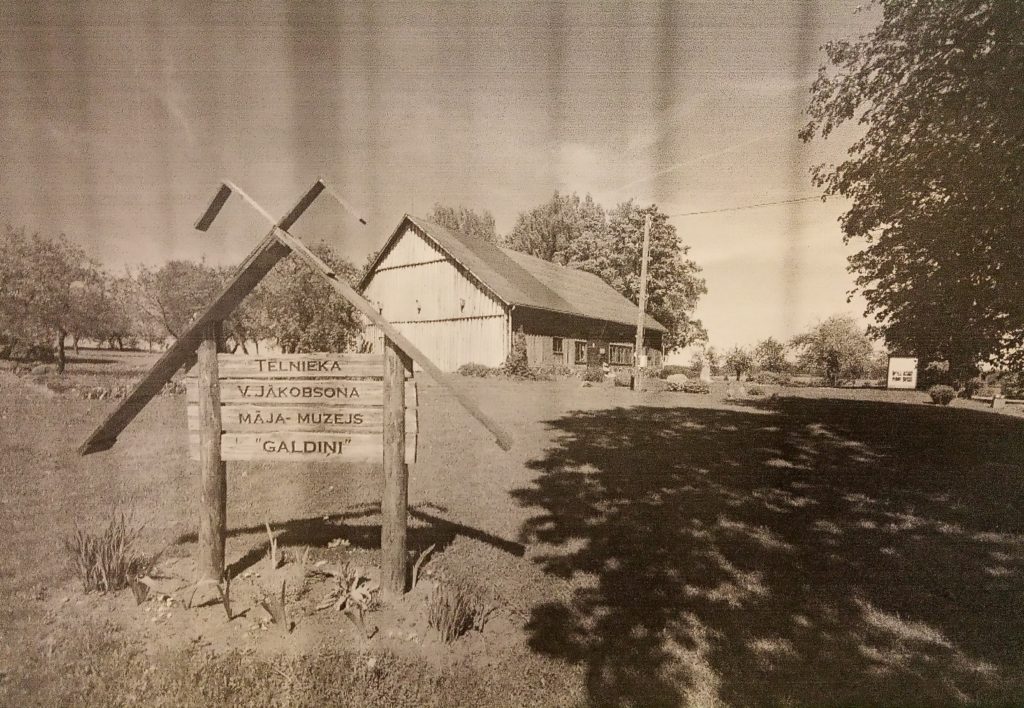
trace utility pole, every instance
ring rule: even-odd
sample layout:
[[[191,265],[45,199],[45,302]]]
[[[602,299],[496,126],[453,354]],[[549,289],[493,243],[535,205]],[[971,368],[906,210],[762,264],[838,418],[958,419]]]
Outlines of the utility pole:
[[[644,349],[644,336],[648,270],[649,244],[651,221],[651,216],[649,212],[645,219],[642,248],[642,253],[637,327],[634,354],[634,368],[633,383],[634,391],[642,392],[642,367],[645,362],[642,353]]]

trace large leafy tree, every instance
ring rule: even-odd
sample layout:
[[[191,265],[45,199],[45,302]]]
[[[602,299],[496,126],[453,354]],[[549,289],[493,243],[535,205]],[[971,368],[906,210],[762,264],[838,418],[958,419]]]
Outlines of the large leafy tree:
[[[746,349],[737,345],[727,352],[725,360],[725,364],[727,368],[735,373],[738,382],[742,375],[751,369],[754,364],[754,358],[750,352]]]
[[[753,351],[753,357],[755,362],[762,370],[780,372],[786,371],[788,367],[788,363],[785,356],[787,348],[785,344],[777,340],[772,337],[768,337],[757,344]]]
[[[606,234],[607,226],[604,210],[588,194],[582,201],[577,194],[561,195],[556,191],[550,200],[519,215],[512,231],[504,241],[509,248],[565,265],[586,260],[589,253]]]
[[[216,296],[222,285],[223,275],[216,269],[204,263],[184,260],[171,260],[156,269],[141,267],[135,277],[137,287],[136,296],[137,306],[143,310],[140,314],[148,320],[143,330],[150,332],[157,331],[164,337],[168,336],[177,338],[184,332],[195,316],[205,309]]]
[[[827,385],[836,386],[864,375],[870,369],[873,349],[871,340],[853,317],[849,315],[835,315],[815,325],[792,340],[792,345],[797,352],[798,364],[803,368],[821,371]]]
[[[968,376],[978,360],[1021,361],[1024,337],[1024,251],[1021,247],[1024,219],[1024,93],[1020,87],[1024,69],[1024,4],[1015,0],[880,0],[881,21],[873,31],[855,40],[834,41],[825,45],[828,61],[813,84],[809,123],[800,134],[803,139],[825,138],[846,122],[863,126],[842,164],[817,167],[813,178],[828,194],[849,198],[852,204],[841,221],[845,239],[865,244],[849,261],[858,286],[892,351],[949,361],[957,379]]]
[[[453,207],[440,204],[435,204],[428,216],[429,220],[451,230],[460,232],[469,236],[486,240],[492,242],[498,241],[497,236],[494,217],[488,210],[479,213],[463,206]]]
[[[629,200],[607,213],[588,196],[581,200],[576,194],[562,196],[556,192],[548,202],[520,215],[505,244],[511,248],[598,275],[616,290],[634,303],[638,303],[644,221],[648,213],[652,218],[650,238],[647,311],[670,330],[665,345],[670,349],[676,349],[707,338],[702,324],[691,315],[700,296],[707,292],[698,266],[686,257],[689,249],[679,238],[675,228],[654,204],[643,208]]]
[[[672,350],[706,339],[706,333],[700,321],[693,318],[693,311],[700,296],[708,292],[697,263],[686,257],[690,248],[682,243],[675,228],[655,205],[642,208],[631,200],[621,204],[608,214],[607,228],[604,233],[587,236],[575,245],[570,265],[596,274],[634,303],[638,303],[644,223],[647,215],[651,215],[647,298],[647,311],[669,329],[665,348]]]
[[[274,339],[284,353],[295,353],[325,351],[350,351],[356,347],[363,328],[361,316],[347,301],[340,297],[324,278],[293,254],[280,261],[243,303],[247,311],[247,327],[253,339],[265,338]],[[359,272],[354,265],[341,257],[325,244],[319,244],[312,247],[313,252],[330,265],[338,276],[354,282]]]
[[[78,328],[84,311],[79,302],[83,288],[98,270],[96,264],[89,260],[81,249],[68,242],[63,236],[53,239],[37,234],[28,235],[24,229],[16,229],[8,225],[3,234],[1,246],[4,254],[0,261],[0,336],[14,345],[38,345],[46,341],[56,345],[58,370],[63,372],[65,365],[65,341],[69,333]]]

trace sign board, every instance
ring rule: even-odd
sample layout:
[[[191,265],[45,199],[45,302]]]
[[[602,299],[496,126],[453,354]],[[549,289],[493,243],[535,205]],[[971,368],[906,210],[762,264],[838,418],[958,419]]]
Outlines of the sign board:
[[[221,456],[223,460],[242,460],[380,462],[383,454],[383,389],[384,359],[382,354],[323,354],[251,356],[218,354],[218,379],[221,407]],[[199,460],[199,438],[198,381],[193,375],[186,382],[190,456]],[[417,437],[416,388],[414,381],[406,381],[406,463],[415,462]]]
[[[892,389],[915,389],[917,386],[917,379],[918,359],[913,357],[889,357],[888,363],[887,384],[887,388]]]

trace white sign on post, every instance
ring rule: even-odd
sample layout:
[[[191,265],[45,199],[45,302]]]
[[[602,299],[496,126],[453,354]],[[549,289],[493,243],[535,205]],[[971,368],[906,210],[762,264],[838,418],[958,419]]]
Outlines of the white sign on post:
[[[888,363],[887,384],[887,388],[892,389],[915,389],[917,386],[917,381],[918,359],[913,357],[890,357]]]

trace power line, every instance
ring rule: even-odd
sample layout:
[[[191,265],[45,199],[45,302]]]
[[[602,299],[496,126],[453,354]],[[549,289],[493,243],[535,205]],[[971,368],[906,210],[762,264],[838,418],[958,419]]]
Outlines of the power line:
[[[814,195],[797,198],[778,201],[757,203],[753,204],[699,211],[687,212],[666,215],[669,217],[676,217],[698,215],[745,210],[763,207],[782,205],[802,202],[820,199],[820,195]]]

